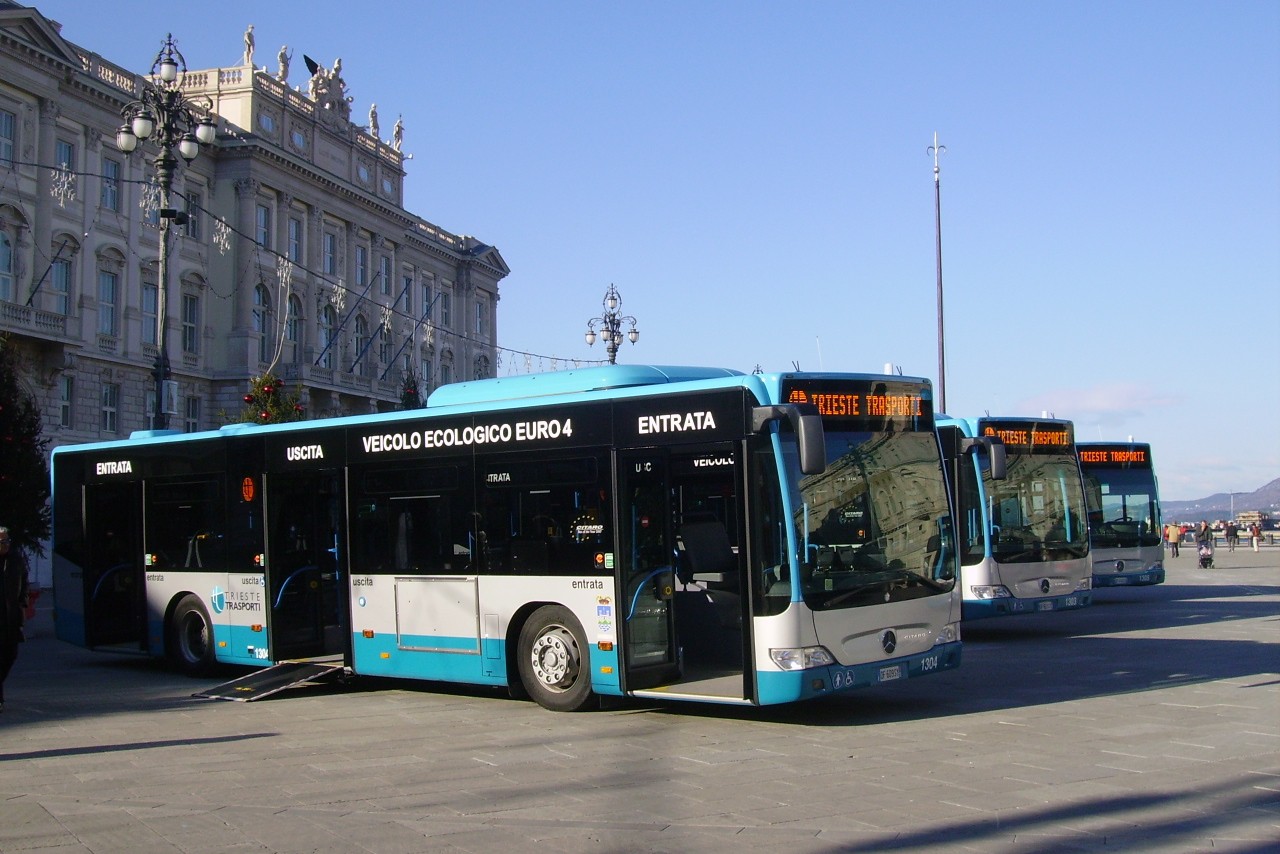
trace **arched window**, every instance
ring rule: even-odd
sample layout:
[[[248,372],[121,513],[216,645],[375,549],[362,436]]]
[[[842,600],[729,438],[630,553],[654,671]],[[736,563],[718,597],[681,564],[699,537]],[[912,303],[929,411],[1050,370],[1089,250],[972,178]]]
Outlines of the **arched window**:
[[[61,235],[54,240],[48,277],[51,309],[56,313],[65,316],[69,316],[74,302],[74,267],[73,260],[79,252],[78,242],[68,235]]]
[[[270,295],[264,285],[258,284],[254,289],[253,330],[258,338],[258,362],[263,363],[269,362],[271,357]]]
[[[358,315],[355,321],[353,363],[352,372],[359,373],[369,339],[368,323],[364,315]]]
[[[287,358],[290,363],[297,363],[301,357],[302,303],[299,297],[291,293],[287,302],[287,312],[285,328],[285,333],[288,349]]]
[[[322,354],[319,360],[320,366],[327,369],[332,369],[334,362],[334,336],[337,323],[337,313],[332,305],[325,305],[321,311],[319,331],[320,339],[319,343]]]
[[[381,364],[386,365],[390,362],[393,353],[392,344],[392,336],[389,324],[384,323],[379,328],[379,360]]]
[[[11,302],[15,300],[16,291],[15,278],[15,261],[12,241],[7,233],[0,231],[0,300]]]
[[[432,387],[434,376],[434,348],[430,345],[423,344],[420,354],[420,369],[421,373],[420,392],[424,399],[427,393]]]

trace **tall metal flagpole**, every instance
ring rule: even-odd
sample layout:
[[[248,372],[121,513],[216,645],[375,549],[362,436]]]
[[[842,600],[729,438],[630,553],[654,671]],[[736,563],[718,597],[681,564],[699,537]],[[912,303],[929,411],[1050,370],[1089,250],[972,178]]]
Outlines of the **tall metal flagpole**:
[[[934,132],[934,144],[927,149],[927,153],[933,156],[934,164],[933,172],[935,187],[935,224],[936,246],[936,299],[938,354],[938,405],[936,411],[946,413],[945,372],[944,307],[943,296],[942,255],[940,204],[940,174],[939,157],[947,148],[938,144],[938,135]]]

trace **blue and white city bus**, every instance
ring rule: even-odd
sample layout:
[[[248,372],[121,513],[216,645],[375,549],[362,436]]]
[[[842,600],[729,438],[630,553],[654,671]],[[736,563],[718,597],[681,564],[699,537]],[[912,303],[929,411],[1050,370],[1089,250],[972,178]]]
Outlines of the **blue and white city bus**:
[[[203,674],[216,662],[259,666],[310,661],[336,662],[344,673],[503,686],[555,710],[579,710],[602,694],[760,705],[794,701],[954,668],[960,663],[958,568],[944,468],[927,379],[822,373],[747,375],[725,369],[611,366],[454,384],[435,390],[424,409],[268,426],[235,425],[202,434],[147,434],[125,441],[59,448],[53,453],[55,589],[58,637],[81,646],[168,656],[182,669]]]
[[[956,456],[953,498],[957,515],[957,540],[960,560],[964,620],[1033,612],[1072,609],[1089,605],[1092,597],[1086,503],[1071,421],[1045,418],[956,418],[939,414],[936,421],[944,446],[966,440],[1000,441],[1004,448],[1004,477],[992,478],[989,453]]]
[[[1078,442],[1077,449],[1084,479],[1088,508],[1093,570],[1093,587],[1161,584],[1165,579],[1162,527],[1157,482],[1148,443],[1129,442]]]

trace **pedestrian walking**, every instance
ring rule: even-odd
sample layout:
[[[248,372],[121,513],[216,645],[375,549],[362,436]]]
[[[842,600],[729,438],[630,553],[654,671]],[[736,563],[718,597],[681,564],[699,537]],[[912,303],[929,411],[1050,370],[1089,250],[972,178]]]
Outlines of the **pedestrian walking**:
[[[1229,552],[1234,552],[1235,548],[1239,541],[1239,533],[1236,524],[1232,521],[1225,522],[1224,532],[1228,547]]]
[[[1256,522],[1251,524],[1249,530],[1252,549],[1255,553],[1259,551],[1262,534],[1262,530],[1260,524]]]
[[[0,525],[0,710],[3,710],[4,698],[3,685],[17,657],[18,647],[23,638],[23,623],[25,614],[28,583],[28,568],[22,553],[14,548],[9,529]]]
[[[1179,557],[1179,545],[1182,533],[1180,525],[1170,524],[1166,526],[1166,539],[1169,544],[1171,552],[1171,557]]]

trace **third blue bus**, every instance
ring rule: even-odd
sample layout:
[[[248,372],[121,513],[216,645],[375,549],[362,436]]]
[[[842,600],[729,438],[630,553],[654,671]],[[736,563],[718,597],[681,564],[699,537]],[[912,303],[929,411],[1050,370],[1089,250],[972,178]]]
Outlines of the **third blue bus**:
[[[1078,443],[1077,448],[1085,484],[1089,515],[1094,587],[1161,584],[1165,579],[1160,508],[1157,483],[1149,444],[1130,441]]]

